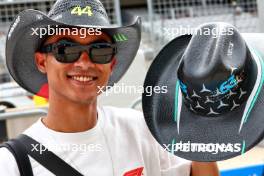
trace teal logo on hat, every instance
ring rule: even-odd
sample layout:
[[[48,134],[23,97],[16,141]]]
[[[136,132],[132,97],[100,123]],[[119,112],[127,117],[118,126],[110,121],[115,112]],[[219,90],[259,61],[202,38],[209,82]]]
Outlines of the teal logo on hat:
[[[223,94],[228,92],[229,91],[238,84],[236,78],[235,80],[235,76],[234,75],[230,75],[232,76],[226,81],[222,84],[221,84],[220,88],[220,92]]]
[[[127,41],[128,40],[127,36],[126,36],[123,34],[115,34],[113,37],[115,42],[120,42]]]
[[[187,93],[187,87],[183,82],[179,80],[181,90],[185,93]]]

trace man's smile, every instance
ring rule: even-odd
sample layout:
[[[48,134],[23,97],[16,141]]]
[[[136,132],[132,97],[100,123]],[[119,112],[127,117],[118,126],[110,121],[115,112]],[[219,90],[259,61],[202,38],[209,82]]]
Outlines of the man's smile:
[[[75,80],[79,81],[84,82],[90,81],[95,79],[95,77],[79,76],[73,76],[72,78]]]
[[[79,85],[90,85],[95,82],[98,78],[98,76],[89,75],[73,74],[71,75],[67,75],[67,78],[74,82],[75,83],[77,83]]]

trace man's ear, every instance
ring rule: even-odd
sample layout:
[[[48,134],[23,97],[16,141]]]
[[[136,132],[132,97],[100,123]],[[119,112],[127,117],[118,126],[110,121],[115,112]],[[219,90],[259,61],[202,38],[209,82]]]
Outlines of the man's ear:
[[[44,53],[36,52],[35,55],[35,62],[37,67],[39,71],[45,74],[46,72],[46,57]]]
[[[114,67],[117,63],[117,62],[116,58],[114,58],[111,63],[110,68],[111,66],[111,70],[112,72]]]

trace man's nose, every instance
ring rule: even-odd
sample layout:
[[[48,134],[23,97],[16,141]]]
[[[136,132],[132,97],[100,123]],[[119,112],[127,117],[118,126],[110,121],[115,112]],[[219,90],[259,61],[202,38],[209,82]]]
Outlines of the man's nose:
[[[79,67],[81,67],[83,69],[87,69],[91,67],[95,67],[95,63],[92,62],[88,53],[86,52],[82,52],[81,56],[79,58],[75,63],[74,61],[74,66]]]

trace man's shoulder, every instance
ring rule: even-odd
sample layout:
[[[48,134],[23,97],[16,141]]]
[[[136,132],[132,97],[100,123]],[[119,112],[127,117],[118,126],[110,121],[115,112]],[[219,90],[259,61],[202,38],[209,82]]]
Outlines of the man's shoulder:
[[[10,160],[14,159],[14,157],[12,153],[5,147],[0,147],[0,157],[1,155],[0,159],[1,158],[0,162],[3,160],[1,159],[6,159]]]
[[[17,166],[16,161],[13,155],[7,148],[3,147],[1,147],[0,150],[0,166],[1,174],[6,175],[19,175],[19,171]]]

